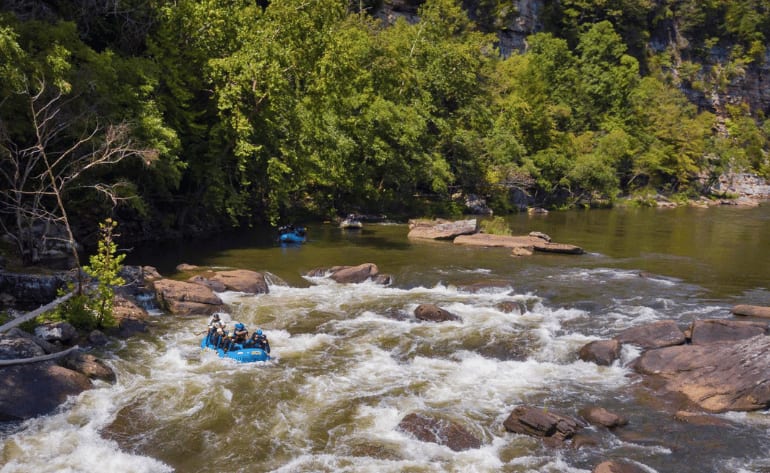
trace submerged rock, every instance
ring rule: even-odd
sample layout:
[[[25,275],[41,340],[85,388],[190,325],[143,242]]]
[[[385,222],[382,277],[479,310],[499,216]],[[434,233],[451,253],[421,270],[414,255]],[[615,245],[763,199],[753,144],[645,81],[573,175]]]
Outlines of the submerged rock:
[[[455,451],[460,451],[479,448],[481,447],[481,441],[472,434],[464,427],[454,422],[443,419],[439,419],[416,413],[411,413],[403,418],[397,427],[401,430],[410,433],[420,440],[426,442],[430,442],[446,446]]]
[[[420,304],[414,311],[415,316],[420,320],[435,322],[454,321],[461,321],[462,319],[458,316],[448,311],[433,304]]]

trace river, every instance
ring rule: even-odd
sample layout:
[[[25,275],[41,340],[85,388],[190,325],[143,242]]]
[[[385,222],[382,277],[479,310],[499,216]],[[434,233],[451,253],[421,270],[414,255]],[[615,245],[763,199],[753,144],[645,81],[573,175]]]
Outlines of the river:
[[[515,259],[508,250],[461,247],[450,243],[408,241],[406,224],[370,224],[358,231],[343,231],[330,224],[309,225],[309,242],[299,247],[279,247],[270,231],[249,230],[213,239],[136,248],[125,263],[156,266],[165,276],[173,277],[178,263],[258,270],[268,275],[270,293],[256,296],[229,292],[221,295],[229,305],[226,318],[264,329],[271,341],[273,361],[237,366],[197,347],[207,317],[176,317],[154,313],[150,333],[110,345],[96,353],[117,371],[117,384],[102,383],[68,402],[60,411],[1,431],[0,472],[549,472],[588,473],[604,459],[629,459],[654,472],[770,472],[770,415],[766,412],[720,414],[721,425],[694,425],[672,419],[672,407],[641,384],[627,365],[639,352],[625,346],[620,362],[606,368],[578,360],[577,350],[589,341],[610,337],[628,327],[663,319],[676,319],[683,328],[694,319],[731,317],[730,308],[737,303],[770,305],[770,205],[753,208],[624,209],[552,212],[547,215],[516,215],[506,218],[515,235],[539,230],[558,242],[583,246],[586,255],[539,254]],[[526,403],[574,416],[585,406],[602,406],[629,417],[629,425],[613,431],[591,427],[584,432],[594,440],[581,448],[549,448],[536,439],[507,432],[501,425],[513,408]],[[482,448],[457,452],[437,444],[421,442],[396,428],[403,417],[415,411],[460,423],[482,441]],[[392,285],[343,285],[302,275],[313,268],[368,263],[393,276]],[[412,316],[416,305],[432,302],[463,318],[460,322],[421,323]],[[526,310],[505,313],[498,306],[512,301]]]

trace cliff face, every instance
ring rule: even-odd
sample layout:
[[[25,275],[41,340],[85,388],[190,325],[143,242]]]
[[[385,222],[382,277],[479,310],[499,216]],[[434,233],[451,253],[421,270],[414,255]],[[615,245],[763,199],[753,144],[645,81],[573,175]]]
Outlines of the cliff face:
[[[724,47],[713,47],[705,60],[691,60],[701,64],[701,70],[689,79],[681,77],[680,67],[684,58],[691,56],[691,41],[679,31],[677,18],[670,18],[649,29],[651,34],[646,47],[654,53],[669,51],[676,59],[670,72],[681,79],[681,88],[688,98],[702,110],[708,110],[722,117],[727,105],[747,104],[753,116],[770,117],[770,43],[763,61],[756,61],[742,68],[728,67],[729,59],[727,51]],[[502,23],[494,31],[498,38],[498,45],[501,55],[505,56],[526,50],[526,36],[544,30],[543,13],[551,2],[547,0],[514,0],[512,8],[507,10]],[[425,0],[384,0],[375,15],[389,23],[402,16],[412,23],[418,21],[418,8]],[[482,2],[478,0],[463,0],[463,6],[471,18],[475,20]],[[719,82],[715,77],[727,77],[726,85],[708,90],[695,87],[692,83]],[[490,30],[489,24],[481,28]]]

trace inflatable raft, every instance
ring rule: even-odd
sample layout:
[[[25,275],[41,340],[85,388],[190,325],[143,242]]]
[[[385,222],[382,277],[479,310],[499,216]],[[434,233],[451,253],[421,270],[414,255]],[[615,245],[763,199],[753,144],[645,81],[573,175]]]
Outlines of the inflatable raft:
[[[245,348],[240,344],[233,344],[232,348],[226,352],[222,348],[218,348],[214,345],[210,343],[207,336],[204,336],[200,344],[202,349],[208,349],[216,351],[220,357],[233,359],[238,362],[243,363],[266,361],[270,360],[270,356],[262,348]]]

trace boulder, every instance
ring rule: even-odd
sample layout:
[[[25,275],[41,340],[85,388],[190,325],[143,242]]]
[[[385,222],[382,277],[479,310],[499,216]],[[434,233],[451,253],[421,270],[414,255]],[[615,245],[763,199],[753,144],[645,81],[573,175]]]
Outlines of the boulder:
[[[188,279],[187,281],[195,284],[199,284],[207,287],[216,292],[223,292],[227,290],[225,283],[220,280],[213,280],[202,275],[195,275]]]
[[[68,344],[74,340],[78,335],[77,329],[68,322],[52,322],[36,326],[34,329],[34,335],[50,343],[55,343]]]
[[[79,394],[93,386],[90,379],[85,375],[50,362],[43,362],[23,365],[17,365],[0,368],[0,421],[17,421],[51,413],[70,396]]]
[[[221,282],[225,287],[228,290],[253,294],[265,294],[269,292],[269,289],[263,273],[241,269],[235,269],[237,270],[217,271],[211,280],[215,282]]]
[[[372,263],[365,263],[355,266],[335,266],[328,268],[317,268],[307,272],[305,276],[312,277],[327,277],[338,283],[344,284],[361,283],[370,280],[378,284],[387,285],[392,283],[392,276],[385,274],[380,274],[377,265]]]
[[[149,315],[146,310],[139,306],[132,300],[126,297],[116,294],[113,306],[113,316],[117,324],[117,328],[112,328],[108,330],[110,334],[123,338],[127,338],[137,333],[143,333],[147,331],[148,325]]]
[[[5,360],[24,358],[28,358],[45,355],[46,351],[39,345],[29,338],[15,336],[11,333],[0,336],[0,359]]]
[[[643,374],[656,376],[663,380],[665,389],[682,394],[701,408],[711,412],[742,411],[750,411],[770,408],[770,359],[767,355],[770,350],[770,337],[762,335],[745,340],[713,343],[700,345],[673,346],[646,351],[633,364],[634,369]]]
[[[566,244],[550,242],[539,236],[528,235],[524,236],[494,235],[493,234],[478,233],[474,234],[466,234],[458,236],[453,240],[454,244],[472,246],[511,248],[513,256],[519,256],[524,255],[531,251],[568,254],[583,254],[584,250],[578,246]]]
[[[420,320],[435,322],[454,321],[461,321],[462,319],[458,316],[449,312],[444,309],[439,307],[434,304],[420,304],[414,311],[416,318]]]
[[[615,337],[619,342],[636,345],[644,349],[657,348],[684,344],[686,340],[684,333],[673,320],[664,320],[630,328],[625,330]]]
[[[591,362],[603,366],[609,366],[620,357],[621,345],[616,338],[611,340],[599,340],[590,342],[582,347],[579,352],[579,358],[584,361]]]
[[[732,314],[742,316],[747,316],[765,318],[770,318],[770,307],[763,306],[749,305],[735,305],[731,310]]]
[[[162,308],[176,315],[208,315],[221,309],[223,305],[223,301],[207,287],[197,284],[186,282],[167,279],[161,279],[153,282],[157,298]]]
[[[609,428],[613,428],[626,425],[628,424],[628,420],[626,417],[619,415],[601,407],[589,407],[580,411],[580,415],[590,424],[602,426]]]
[[[98,379],[113,383],[116,379],[116,375],[113,369],[101,360],[92,355],[78,351],[75,351],[63,358],[61,363],[64,367],[83,374],[90,379]]]
[[[376,277],[379,273],[377,265],[370,263],[365,263],[357,266],[347,266],[339,267],[331,274],[330,278],[339,283],[359,283]]]
[[[460,235],[468,235],[478,232],[478,223],[476,219],[455,221],[437,220],[432,221],[428,220],[410,220],[409,224],[410,230],[407,236],[412,239],[450,240]]]
[[[411,413],[404,417],[399,424],[398,428],[415,436],[418,440],[435,443],[441,445],[445,445],[454,451],[460,451],[479,448],[481,447],[481,441],[461,425],[454,422],[443,419],[438,419],[421,414],[415,413]]]
[[[764,322],[741,321],[717,319],[709,320],[697,320],[692,323],[690,333],[691,344],[703,344],[724,341],[748,339],[758,335],[767,335],[768,331],[768,324]]]
[[[535,407],[525,406],[517,406],[503,423],[506,430],[512,432],[542,438],[552,445],[557,446],[573,436],[577,431],[585,427],[584,423],[580,420],[556,413],[552,411]]]
[[[596,466],[592,471],[592,473],[647,473],[648,470],[628,461],[618,460],[612,460],[610,461],[605,461]]]

